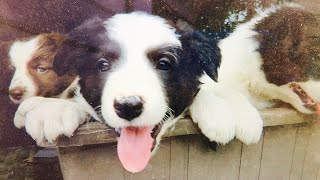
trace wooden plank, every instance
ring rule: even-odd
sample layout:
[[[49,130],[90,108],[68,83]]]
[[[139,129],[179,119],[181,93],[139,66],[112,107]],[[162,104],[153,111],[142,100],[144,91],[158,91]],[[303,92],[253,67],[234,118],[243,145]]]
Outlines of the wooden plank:
[[[284,127],[280,126],[281,127],[275,127],[265,128],[264,133],[262,156],[261,162],[259,179],[263,180],[278,179],[290,179],[290,173],[293,155],[294,151],[296,131],[297,131],[297,127],[295,126]]]
[[[92,146],[78,147],[70,148],[72,147],[64,148],[59,148],[59,158],[60,164],[64,179],[66,180],[70,179],[71,180],[78,179],[76,180],[89,179],[115,179],[119,180],[124,179],[124,170],[117,156],[116,146],[110,144],[108,145],[100,145]]]
[[[220,146],[216,152],[206,149],[201,142],[198,137],[190,137],[189,153],[189,157],[188,178],[189,180],[202,179],[200,180],[223,179],[230,180],[234,179],[238,179],[241,153],[241,148],[242,144],[239,140],[235,140],[228,144],[224,146]]]
[[[259,178],[260,165],[261,161],[262,152],[263,142],[263,136],[258,143],[253,145],[247,145],[243,144],[242,149],[241,161],[239,179],[242,180],[255,180]]]
[[[310,128],[311,128],[310,124],[303,124],[305,125],[300,125],[297,130],[296,137],[295,147],[293,157],[291,171],[290,176],[290,180],[299,180],[302,178],[302,174],[303,166],[305,158],[306,150],[310,133]]]
[[[99,122],[94,122],[82,125],[74,134],[73,138],[68,138],[64,137],[60,138],[55,145],[59,147],[78,146],[88,145],[92,144],[96,144],[111,143],[116,142],[116,134],[113,129],[107,127],[106,125]],[[285,108],[276,108],[272,109],[266,109],[259,112],[264,120],[264,126],[271,126],[284,125],[291,124],[304,123],[319,119],[319,117],[312,115],[308,115],[302,114],[294,110]],[[186,119],[182,119],[177,122],[173,131],[168,130],[164,136],[165,137],[169,137],[182,135],[195,134],[199,133],[198,127],[193,123],[191,119],[187,118]]]
[[[317,179],[318,174],[320,166],[320,123],[318,122],[313,124],[310,130],[311,130],[306,151],[305,159],[304,164],[302,178],[303,179],[309,180],[310,179]]]
[[[159,149],[157,151],[155,156],[153,156],[145,170],[139,173],[133,174],[129,172],[125,171],[125,179],[128,180],[157,179],[169,179],[170,177],[170,140],[168,139],[169,140],[164,140],[160,145]],[[104,178],[107,179],[109,178]]]
[[[172,138],[171,141],[171,152],[170,171],[170,179],[173,180],[184,180],[188,179],[188,171],[189,151],[189,140],[190,136],[183,136],[181,137]]]
[[[264,121],[264,126],[266,127],[270,126],[285,125],[290,125],[294,124],[303,123],[309,122],[313,120],[319,120],[319,116],[318,116],[315,114],[309,115],[300,113],[297,111],[292,109],[284,108],[272,108],[268,109],[265,109],[259,112]]]

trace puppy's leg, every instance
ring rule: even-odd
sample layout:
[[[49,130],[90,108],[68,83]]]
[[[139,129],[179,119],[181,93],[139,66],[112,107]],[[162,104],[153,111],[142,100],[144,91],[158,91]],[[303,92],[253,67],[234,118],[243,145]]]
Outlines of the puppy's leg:
[[[33,109],[38,105],[46,100],[46,98],[42,97],[31,97],[22,102],[19,106],[15,114],[14,120],[14,124],[17,128],[21,128],[25,126],[25,119],[26,113]]]
[[[190,107],[190,114],[194,122],[197,123],[203,134],[207,137],[212,141],[215,141],[219,143],[226,144],[234,138],[235,134],[235,117],[230,105],[226,100],[216,95],[215,92],[214,86],[210,84],[202,84],[200,90],[194,100],[194,101]]]
[[[252,106],[248,99],[241,94],[230,90],[227,97],[226,95],[225,97],[228,101],[232,107],[232,109],[236,115],[236,137],[240,140],[246,144],[250,144],[258,142],[261,136],[263,128],[263,121],[256,108]],[[227,91],[222,91],[225,92]]]
[[[47,140],[50,144],[57,138],[61,135],[64,135],[70,137],[80,124],[82,124],[89,116],[85,109],[80,105],[78,103],[67,100],[62,99],[46,98],[46,101],[39,104],[29,111],[25,113],[25,127],[28,134],[30,134],[33,139],[36,140],[37,144],[41,146]]]
[[[229,88],[224,87],[222,84],[214,82],[206,76],[204,76],[199,80],[203,83],[199,92],[195,99],[195,103],[191,104],[190,110],[193,118],[198,122],[202,121],[203,123],[202,127],[199,126],[201,128],[207,129],[209,127],[212,127],[218,128],[217,125],[221,126],[223,130],[224,129],[229,128],[229,130],[233,129],[233,133],[232,137],[228,137],[231,141],[234,135],[240,140],[247,144],[255,143],[258,142],[262,133],[263,126],[263,122],[257,110],[251,104],[247,98],[240,93]],[[210,126],[206,117],[212,118],[211,126]],[[212,138],[212,140],[216,140],[218,142],[222,142],[216,138]],[[210,138],[210,133],[203,133]],[[217,119],[218,116],[221,119]]]
[[[313,101],[312,100],[309,96],[309,94],[302,94],[299,90],[302,86],[300,87],[300,83],[292,83],[280,86],[278,86],[269,83],[262,86],[256,87],[254,88],[254,92],[259,95],[261,94],[269,99],[277,99],[283,101],[283,102],[291,104],[294,108],[302,113],[309,114],[313,113],[316,111],[310,109],[310,106],[307,104],[310,104],[309,100]],[[308,92],[305,92],[302,88],[302,92],[306,93]],[[307,98],[303,96],[305,95],[308,97]],[[317,104],[314,105],[317,106]],[[298,90],[297,89],[298,86]]]

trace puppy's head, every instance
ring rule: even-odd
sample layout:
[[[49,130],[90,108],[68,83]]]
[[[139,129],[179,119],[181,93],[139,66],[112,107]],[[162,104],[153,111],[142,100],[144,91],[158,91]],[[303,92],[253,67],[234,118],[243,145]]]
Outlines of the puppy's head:
[[[64,40],[63,36],[57,34],[51,33],[53,34],[41,34],[35,37],[23,40],[18,40],[12,43],[8,51],[8,57],[10,68],[14,73],[9,87],[9,91],[10,99],[15,103],[20,103],[25,99],[29,97],[36,96],[56,96],[62,93],[72,82],[75,78],[75,76],[69,74],[65,76],[58,76],[56,72],[52,70],[54,56],[58,48]]]
[[[94,26],[90,20],[70,34],[72,44],[65,44],[73,50],[61,51],[60,55],[69,58],[69,67],[73,67],[82,75],[81,79],[94,78],[95,80],[85,81],[84,86],[94,87],[93,91],[101,98],[101,113],[107,124],[117,129],[120,135],[118,142],[118,155],[125,168],[132,172],[141,171],[147,164],[152,152],[155,148],[167,128],[172,125],[172,121],[182,114],[192,102],[199,89],[199,78],[206,73],[213,79],[217,79],[217,71],[220,61],[220,53],[217,47],[212,45],[204,37],[197,33],[177,34],[174,29],[162,18],[138,12],[128,14],[119,14],[105,21],[96,21]],[[60,65],[54,68],[61,69]],[[92,24],[87,27],[86,23]]]

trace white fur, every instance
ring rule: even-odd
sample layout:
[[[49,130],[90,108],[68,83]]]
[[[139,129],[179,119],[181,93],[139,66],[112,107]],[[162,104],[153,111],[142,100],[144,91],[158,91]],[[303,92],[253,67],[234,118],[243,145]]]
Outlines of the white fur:
[[[113,127],[118,128],[129,126],[154,126],[162,120],[168,108],[165,92],[163,85],[157,72],[151,63],[146,54],[150,50],[169,46],[180,47],[181,45],[177,35],[175,33],[174,29],[167,24],[164,19],[154,16],[139,12],[128,14],[122,14],[116,15],[104,23],[108,33],[108,38],[120,46],[121,54],[118,60],[119,63],[112,73],[109,74],[104,87],[102,95],[102,103],[101,107],[103,116],[108,124]],[[124,96],[140,96],[144,101],[142,114],[130,122],[126,120],[119,118],[115,112],[113,105],[114,99],[123,97]]]
[[[200,90],[190,108],[190,113],[194,122],[198,124],[203,134],[207,136],[211,141],[215,141],[224,144],[226,144],[236,136],[240,140],[247,144],[256,143],[258,142],[262,133],[263,122],[258,112],[248,101],[245,97],[236,91],[225,87],[221,84],[215,82],[206,75],[205,75],[200,78],[200,80],[203,84],[201,85]]]
[[[194,122],[197,123],[202,133],[208,138],[212,141],[215,141],[219,143],[226,144],[234,138],[235,134],[235,115],[232,110],[228,102],[224,99],[215,95],[214,91],[215,89],[211,86],[206,84],[201,86],[201,88],[190,107],[190,114]]]
[[[32,97],[27,99],[21,103],[18,109],[15,114],[14,123],[17,128],[21,128],[25,126],[27,133],[36,141],[39,146],[45,145],[47,140],[50,144],[60,136],[63,135],[70,137],[78,127],[81,124],[86,120],[91,117],[93,117],[99,120],[92,107],[85,101],[80,93],[80,90],[78,89],[74,98],[70,100],[62,99],[51,98],[37,97]]]
[[[256,108],[261,109],[273,106],[273,103],[269,100],[277,99],[292,104],[298,111],[305,113],[312,113],[309,109],[305,108],[299,97],[288,87],[289,84],[278,86],[267,81],[264,72],[261,70],[262,60],[261,56],[257,50],[260,46],[259,42],[255,39],[257,32],[253,31],[254,26],[262,19],[266,17],[271,13],[275,12],[285,6],[300,8],[302,7],[293,4],[288,4],[281,6],[274,6],[266,10],[258,16],[246,23],[239,25],[230,36],[222,40],[219,44],[222,56],[222,63],[218,72],[219,76],[218,81],[224,86],[238,91],[250,100],[250,101]],[[318,91],[319,85],[318,86],[319,81],[310,81],[306,82],[297,82],[304,87],[307,92],[311,94],[314,99],[319,99]]]
[[[11,62],[11,63],[15,68],[15,72],[11,81],[11,83],[9,87],[9,90],[19,87],[23,89],[24,89],[24,94],[22,99],[18,101],[14,99],[10,96],[10,98],[13,102],[17,103],[21,103],[24,99],[35,95],[36,91],[36,87],[28,71],[28,66],[27,68],[28,62],[32,61],[32,56],[35,51],[39,48],[39,37],[36,37],[32,39],[27,41],[20,41],[14,42],[10,48],[9,53],[9,58]]]

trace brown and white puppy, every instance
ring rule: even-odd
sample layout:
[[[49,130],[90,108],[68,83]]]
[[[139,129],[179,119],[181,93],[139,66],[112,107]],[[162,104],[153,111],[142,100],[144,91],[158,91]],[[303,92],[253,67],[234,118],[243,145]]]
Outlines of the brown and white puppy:
[[[63,76],[59,76],[53,71],[52,67],[55,54],[57,50],[64,40],[63,36],[57,33],[52,33],[50,34],[43,34],[30,38],[15,41],[11,43],[5,43],[4,46],[7,46],[7,57],[4,61],[8,61],[9,69],[14,73],[9,88],[9,96],[12,101],[17,104],[30,97],[36,96],[53,97],[65,96],[68,94],[62,93],[68,89],[68,88],[77,77],[75,74],[66,74]]]
[[[239,25],[231,35],[221,41],[219,45],[222,55],[222,62],[219,71],[219,83],[225,87],[237,90],[250,99],[251,103],[259,109],[273,106],[273,100],[280,100],[291,105],[299,111],[303,113],[320,113],[320,95],[319,91],[320,87],[320,19],[315,15],[301,7],[294,4],[284,4],[286,5],[272,7],[264,11],[259,15],[246,23]]]
[[[54,59],[57,51],[65,40],[63,35],[56,33],[42,34],[31,38],[15,41],[11,43],[6,43],[8,55],[6,59],[13,75],[9,89],[9,96],[12,101],[20,105],[15,115],[14,122],[15,126],[19,128],[25,127],[27,132],[35,139],[38,145],[42,145],[47,141],[51,142],[61,135],[71,136],[75,129],[88,118],[90,113],[98,119],[93,110],[83,98],[80,91],[78,74],[71,71],[61,76],[53,69]],[[61,117],[60,113],[64,115]]]

